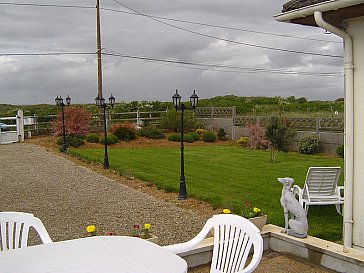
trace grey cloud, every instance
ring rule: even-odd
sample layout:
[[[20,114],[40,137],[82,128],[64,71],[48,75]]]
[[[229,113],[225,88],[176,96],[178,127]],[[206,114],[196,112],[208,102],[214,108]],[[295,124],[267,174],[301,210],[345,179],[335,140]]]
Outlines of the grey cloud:
[[[330,78],[260,73],[248,73],[230,69],[215,69],[203,70],[197,67],[158,63],[112,56],[103,56],[103,81],[105,97],[112,93],[119,100],[169,100],[175,89],[179,89],[187,99],[194,88],[202,98],[230,94],[250,96],[254,95],[277,96],[304,96],[310,99],[335,99],[343,96],[342,78]],[[316,72],[342,71],[342,59],[307,56],[254,48],[200,36],[167,26],[145,17],[103,10],[101,14],[102,38],[103,53],[119,53],[140,56],[246,67],[263,67],[269,69],[292,69]],[[70,94],[74,102],[92,102],[97,93],[97,64],[95,55],[69,56],[71,55],[42,57],[0,56],[0,85],[1,103],[53,103],[54,97],[61,92]],[[49,8],[13,6],[2,5],[0,12],[0,53],[38,52],[96,52],[96,32],[95,9]],[[318,29],[276,22],[272,16],[280,12],[284,0],[275,1],[267,0],[254,1],[240,0],[213,1],[207,0],[177,0],[173,1],[159,0],[148,1],[144,0],[122,1],[118,1],[147,14],[190,21],[194,21],[238,28],[339,41],[336,37],[325,35]],[[342,45],[279,37],[169,21],[164,22],[214,36],[237,41],[274,47],[339,55],[342,51]],[[84,0],[65,0],[57,2],[61,5],[75,5],[94,6],[96,1]],[[114,1],[101,1],[101,7],[129,11]],[[48,0],[28,0],[27,3],[55,3]]]

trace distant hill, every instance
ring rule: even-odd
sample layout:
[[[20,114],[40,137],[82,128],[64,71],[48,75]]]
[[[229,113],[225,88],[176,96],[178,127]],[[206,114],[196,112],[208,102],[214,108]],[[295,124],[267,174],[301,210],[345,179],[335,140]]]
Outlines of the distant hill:
[[[198,107],[206,107],[210,106],[219,107],[231,107],[235,106],[238,114],[249,115],[268,115],[280,113],[291,116],[296,115],[314,116],[331,115],[336,111],[343,114],[344,108],[344,102],[342,98],[332,101],[308,101],[305,97],[296,98],[292,96],[286,98],[278,97],[241,97],[233,95],[228,95],[224,96],[219,96],[207,99],[200,99]],[[50,115],[55,115],[60,109],[55,105],[42,104],[34,105],[18,105],[0,104],[0,117],[9,116],[14,116],[18,109],[22,109],[25,116],[32,116],[35,114],[39,116]],[[173,107],[172,102],[150,101],[133,101],[131,102],[125,102],[117,103],[112,111],[117,113],[124,112],[133,112],[138,110],[143,111],[162,111]],[[97,106],[92,104],[77,105],[83,107],[92,112],[97,114]]]
[[[200,99],[199,106],[229,107],[235,106],[237,114],[254,115],[270,115],[273,113],[298,114],[302,114],[314,116],[318,113],[323,114],[321,113],[331,114],[336,112],[343,113],[344,109],[344,103],[342,99],[340,99],[333,101],[308,101],[305,97],[296,98],[292,96],[286,98],[278,97],[240,97],[232,95],[225,96],[220,96],[208,99]]]

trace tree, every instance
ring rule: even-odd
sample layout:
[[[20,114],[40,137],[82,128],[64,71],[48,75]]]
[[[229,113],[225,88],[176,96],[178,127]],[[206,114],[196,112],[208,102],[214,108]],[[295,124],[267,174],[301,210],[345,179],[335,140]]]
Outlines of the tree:
[[[287,125],[287,119],[280,117],[271,117],[266,129],[265,133],[265,137],[270,141],[271,151],[271,161],[274,161],[279,151],[288,152],[289,148],[289,140],[295,136],[295,131]]]
[[[303,104],[307,102],[307,99],[304,97],[301,97],[296,100],[298,102],[296,103]]]
[[[295,96],[290,96],[285,99],[288,103],[295,103],[296,101],[296,100]]]

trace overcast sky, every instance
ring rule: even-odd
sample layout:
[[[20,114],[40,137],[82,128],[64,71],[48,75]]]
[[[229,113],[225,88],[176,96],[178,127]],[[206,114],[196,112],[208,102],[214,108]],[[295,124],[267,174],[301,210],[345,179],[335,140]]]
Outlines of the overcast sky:
[[[106,0],[100,0],[101,14],[102,51],[103,75],[103,93],[106,98],[112,93],[117,101],[148,100],[169,101],[177,88],[185,101],[194,89],[201,99],[230,94],[240,96],[287,96],[305,97],[310,100],[333,100],[343,96],[343,59],[331,56],[342,56],[342,40],[317,28],[277,22],[272,17],[279,13],[285,0]],[[23,104],[53,103],[57,95],[70,95],[74,103],[93,103],[97,93],[97,55],[17,56],[6,54],[21,53],[96,53],[96,0],[25,0],[12,2],[23,3],[81,6],[85,8],[48,7],[1,4],[9,1],[0,0],[0,103]],[[261,48],[262,47],[327,55],[328,57]],[[307,38],[303,39],[279,36],[275,34],[290,36]],[[299,73],[288,75],[284,71],[294,71]],[[322,76],[324,72],[334,76]]]

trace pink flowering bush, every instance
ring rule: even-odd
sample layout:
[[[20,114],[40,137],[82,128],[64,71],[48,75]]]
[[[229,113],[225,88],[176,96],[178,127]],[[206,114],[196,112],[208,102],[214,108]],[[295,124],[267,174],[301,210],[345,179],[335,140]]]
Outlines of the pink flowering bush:
[[[248,144],[250,148],[259,149],[268,149],[270,145],[270,141],[265,138],[265,131],[263,127],[262,127],[258,124],[251,124],[246,127],[248,128],[251,135],[249,139],[249,140]]]

